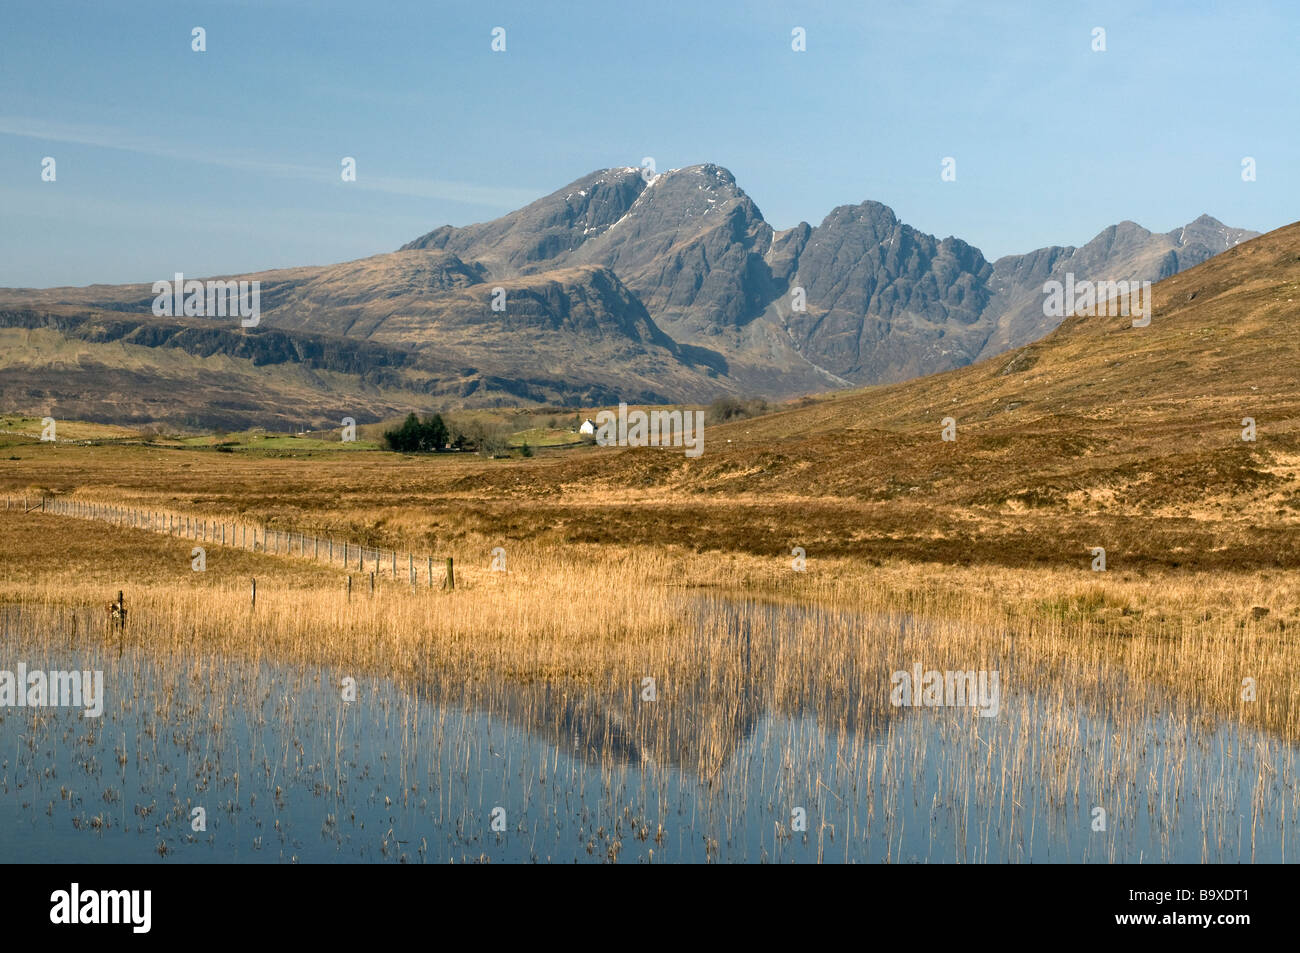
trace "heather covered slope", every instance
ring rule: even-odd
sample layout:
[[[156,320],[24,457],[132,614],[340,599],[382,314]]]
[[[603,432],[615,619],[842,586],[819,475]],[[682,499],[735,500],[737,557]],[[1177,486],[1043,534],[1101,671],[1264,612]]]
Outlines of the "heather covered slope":
[[[262,317],[258,327],[244,330],[237,319],[153,317],[149,285],[0,292],[0,405],[18,411],[112,422],[231,427],[301,423],[331,427],[344,415],[367,421],[430,407],[710,399],[725,368],[713,354],[680,345],[657,327],[639,300],[607,269],[586,265],[484,284],[482,269],[441,253],[412,250],[334,266],[266,272],[240,277],[261,282]],[[497,287],[504,289],[505,311],[494,311],[491,301]]]
[[[794,544],[829,552],[966,562],[988,560],[1014,564],[1088,561],[1092,546],[1106,547],[1114,565],[1300,566],[1300,223],[1247,243],[1154,286],[1154,314],[1148,328],[1133,328],[1131,318],[1077,315],[1040,342],[971,366],[923,379],[812,400],[799,408],[707,429],[704,456],[690,462],[673,450],[619,450],[555,465],[554,481],[617,493],[630,488],[646,506],[670,505],[676,539],[710,549],[714,540],[777,553]],[[612,511],[605,513],[599,532],[640,539],[654,530]],[[942,420],[956,420],[957,440],[941,440]],[[1243,441],[1243,419],[1256,421],[1257,440]]]

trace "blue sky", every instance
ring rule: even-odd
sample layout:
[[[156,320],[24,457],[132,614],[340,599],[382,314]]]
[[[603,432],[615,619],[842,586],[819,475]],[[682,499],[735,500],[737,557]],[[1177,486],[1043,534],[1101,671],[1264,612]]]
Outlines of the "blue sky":
[[[1107,225],[1127,218],[1164,232],[1207,212],[1231,225],[1266,231],[1300,218],[1300,123],[1296,123],[1298,5],[1285,3],[990,3],[754,2],[571,3],[55,2],[9,6],[0,40],[0,287],[156,280],[178,271],[195,276],[341,261],[390,250],[433,227],[494,218],[600,167],[636,165],[650,155],[660,170],[709,161],[728,167],[776,228],[820,220],[835,206],[877,199],[922,231],[965,238],[991,258],[1050,244],[1082,244]],[[357,158],[357,182],[340,181],[343,156]],[[1242,182],[1242,157],[1256,159],[1258,181]],[[190,50],[194,26],[207,30],[207,52]],[[57,181],[40,181],[44,156],[57,160]],[[807,52],[791,51],[791,29],[806,29]],[[940,181],[940,162],[956,158],[957,181]],[[1092,52],[1092,29],[1105,27],[1107,52]],[[489,49],[496,25],[506,28],[506,52]]]

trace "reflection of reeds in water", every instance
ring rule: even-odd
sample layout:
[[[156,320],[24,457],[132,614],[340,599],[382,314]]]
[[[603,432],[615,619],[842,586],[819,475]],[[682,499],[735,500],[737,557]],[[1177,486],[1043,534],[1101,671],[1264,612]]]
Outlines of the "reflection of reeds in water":
[[[1297,650],[1268,626],[1182,618],[1144,633],[1098,621],[1110,596],[1082,588],[1074,602],[1045,592],[1035,611],[1019,611],[976,589],[968,596],[839,580],[802,603],[730,602],[671,585],[671,560],[632,552],[613,567],[562,556],[545,578],[467,571],[464,589],[442,594],[385,585],[375,597],[287,584],[262,588],[254,611],[242,587],[205,579],[204,587],[138,586],[127,589],[131,620],[123,640],[76,604],[97,596],[70,583],[29,584],[6,616],[5,652],[90,654],[121,670],[103,722],[68,725],[48,712],[4,713],[3,733],[24,738],[23,784],[50,789],[39,777],[41,750],[75,745],[78,736],[129,732],[88,773],[104,780],[103,792],[76,794],[87,821],[144,831],[173,853],[190,849],[189,808],[199,802],[238,830],[246,851],[256,837],[294,856],[294,839],[366,859],[650,858],[823,860],[1279,859],[1297,808],[1292,692]],[[968,710],[892,708],[888,676],[919,661],[929,670],[998,669],[1003,693],[999,717],[984,720]],[[290,835],[276,826],[295,799],[317,811],[309,841],[299,816]],[[286,690],[285,672],[328,673],[314,690]],[[343,704],[335,681],[347,674],[361,683],[358,704]],[[507,800],[508,832],[490,831],[489,812]],[[250,727],[236,755],[223,740],[236,722]],[[1257,679],[1259,701],[1238,700],[1244,675]],[[1107,831],[1091,831],[1092,808],[1107,810]],[[806,810],[808,832],[791,830],[794,807]],[[656,701],[642,700],[644,678],[654,678]],[[357,749],[363,727],[377,738]],[[150,766],[175,765],[161,780]],[[213,789],[230,802],[212,808]]]

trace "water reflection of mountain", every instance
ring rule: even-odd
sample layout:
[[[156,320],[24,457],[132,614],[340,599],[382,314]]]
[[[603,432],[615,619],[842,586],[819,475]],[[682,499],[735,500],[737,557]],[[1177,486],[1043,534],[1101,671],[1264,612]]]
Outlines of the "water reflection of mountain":
[[[691,607],[701,621],[696,636],[709,640],[709,658],[725,660],[723,664],[684,678],[680,675],[655,683],[656,700],[643,700],[641,684],[607,686],[551,681],[447,685],[432,672],[417,688],[419,695],[436,704],[453,704],[490,714],[570,755],[592,764],[655,763],[707,780],[718,775],[769,714],[791,719],[811,717],[828,732],[879,735],[898,712],[887,704],[887,660],[897,636],[882,629],[870,642],[871,654],[853,653],[836,660],[836,685],[826,684],[824,663],[800,672],[800,638],[832,623],[863,625],[863,620],[810,607],[769,604],[751,600],[701,599]]]

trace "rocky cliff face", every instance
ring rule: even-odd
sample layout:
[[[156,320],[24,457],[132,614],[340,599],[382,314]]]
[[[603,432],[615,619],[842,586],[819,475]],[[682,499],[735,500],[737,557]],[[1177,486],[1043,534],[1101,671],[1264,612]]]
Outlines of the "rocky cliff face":
[[[789,283],[806,294],[806,311],[793,310],[793,294],[785,315],[786,326],[797,349],[811,361],[850,381],[871,383],[897,380],[969,363],[986,337],[981,319],[989,300],[988,280],[993,270],[978,250],[955,238],[938,240],[898,221],[891,210],[875,201],[835,209],[808,237]]]
[[[777,395],[840,385],[890,382],[954,368],[1035,340],[1052,330],[1060,320],[1043,315],[1043,284],[1072,272],[1078,280],[1160,280],[1256,235],[1204,216],[1167,234],[1154,234],[1129,221],[1108,228],[1082,248],[1053,246],[989,263],[976,248],[956,238],[937,239],[900,222],[888,207],[873,201],[837,208],[816,228],[805,222],[777,234],[728,171],[712,164],[665,172],[648,182],[637,168],[598,171],[513,214],[478,226],[438,229],[403,247],[446,249],[486,267],[493,277],[535,273],[580,262],[610,268],[643,303],[657,325],[678,341],[710,349],[729,367],[734,387]]]

